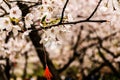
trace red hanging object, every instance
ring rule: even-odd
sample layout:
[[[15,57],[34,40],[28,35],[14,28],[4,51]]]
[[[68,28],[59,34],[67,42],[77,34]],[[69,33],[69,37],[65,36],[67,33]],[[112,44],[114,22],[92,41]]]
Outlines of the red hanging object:
[[[51,80],[52,76],[52,75],[47,65],[46,64],[46,68],[44,73],[44,77],[48,79],[46,80]]]

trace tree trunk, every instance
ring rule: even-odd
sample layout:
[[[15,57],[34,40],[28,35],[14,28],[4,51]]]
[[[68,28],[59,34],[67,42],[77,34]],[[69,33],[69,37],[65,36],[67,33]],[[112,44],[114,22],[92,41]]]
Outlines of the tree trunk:
[[[8,80],[5,73],[4,72],[2,66],[0,64],[0,80]]]
[[[10,80],[10,71],[11,67],[9,62],[9,58],[6,58],[6,61],[5,72],[6,75],[8,80]]]
[[[40,44],[39,41],[41,40],[40,36],[37,31],[32,31],[29,35],[30,38],[35,48],[40,61],[41,61],[42,64],[45,69],[46,64],[45,62],[45,58],[44,60],[45,57],[45,53],[43,52],[45,52],[43,48],[43,44]],[[47,57],[47,63],[50,69],[53,76],[53,80],[60,80],[60,77],[56,69],[51,60],[50,61],[48,54]]]

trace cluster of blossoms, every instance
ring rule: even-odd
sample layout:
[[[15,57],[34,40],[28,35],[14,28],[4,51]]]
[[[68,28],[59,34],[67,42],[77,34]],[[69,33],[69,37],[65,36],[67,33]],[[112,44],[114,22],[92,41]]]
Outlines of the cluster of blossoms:
[[[48,0],[43,0],[41,4],[37,6],[30,8],[28,13],[24,16],[23,17],[23,13],[21,9],[17,3],[19,2],[15,1],[17,2],[13,1],[13,2],[8,1],[8,2],[11,7],[10,7],[2,0],[0,2],[2,8],[4,9],[1,9],[1,14],[6,14],[2,17],[0,17],[0,30],[2,35],[9,36],[9,33],[13,32],[12,33],[14,37],[21,36],[21,32],[20,34],[19,31],[23,31],[25,33],[22,33],[22,37],[25,37],[25,35],[28,35],[31,30],[28,30],[34,26],[32,26],[33,24],[36,29],[41,27],[43,28],[51,25],[56,24],[60,21],[62,10],[64,6],[66,0],[54,0],[46,1]],[[46,30],[43,29],[42,32],[43,32],[41,38],[42,36],[40,43],[43,43],[48,50],[54,50],[52,49],[56,48],[58,49],[54,52],[56,53],[56,51],[58,52],[62,46],[60,46],[64,44],[65,45],[70,43],[63,44],[65,40],[70,42],[71,38],[72,37],[67,38],[68,35],[69,36],[73,36],[71,30],[71,25],[64,25],[66,26],[60,25],[60,26],[51,28]],[[69,8],[67,7],[64,13],[63,22],[72,21],[73,19],[70,13],[71,12]],[[36,2],[38,2],[37,0],[35,1],[31,1],[31,4],[27,4],[27,1],[23,2],[25,1],[21,2],[26,5],[30,6]],[[24,30],[24,28],[27,29],[27,30]],[[9,46],[11,45],[7,44],[5,45],[9,45]],[[63,38],[65,38],[66,36],[66,39]],[[69,34],[70,33],[72,34]]]
[[[7,0],[11,6],[10,8],[3,0],[0,0],[0,6],[2,7],[0,11],[0,15],[5,14],[4,16],[0,17],[0,44],[0,56],[9,56],[10,60],[14,62],[15,60],[16,55],[20,53],[24,54],[26,52],[31,52],[31,48],[33,50],[31,42],[25,40],[27,35],[30,33],[34,25],[35,29],[40,29],[41,27],[40,34],[42,32],[40,44],[43,44],[48,52],[52,54],[49,55],[55,57],[59,56],[59,60],[62,58],[66,58],[61,61],[56,62],[57,64],[65,62],[66,59],[70,57],[73,52],[71,49],[76,41],[77,36],[77,32],[79,32],[79,26],[83,26],[83,28],[80,32],[81,32],[81,40],[85,41],[81,43],[79,48],[78,49],[78,50],[92,43],[96,43],[96,40],[87,40],[88,36],[90,38],[94,38],[98,36],[102,38],[120,29],[119,25],[119,21],[120,20],[116,21],[120,16],[119,9],[119,0],[103,0],[102,4],[99,7],[96,13],[92,18],[93,19],[106,19],[110,21],[110,22],[100,24],[98,23],[85,23],[78,25],[61,25],[47,29],[43,29],[45,28],[55,24],[60,23],[59,22],[61,18],[61,14],[66,0],[42,0],[42,4],[29,8],[29,11],[23,17],[23,12],[21,8],[19,6],[17,1],[9,2],[11,0]],[[99,0],[71,0],[68,4],[66,8],[64,13],[63,22],[66,22],[73,21],[73,18],[80,19],[80,20],[84,19],[90,15],[87,13],[91,13],[93,11],[93,7],[95,7]],[[114,36],[112,40],[107,40],[103,43],[103,47],[104,46],[112,51],[116,54],[120,52],[119,44],[119,38],[120,40],[119,33],[115,36]],[[83,59],[87,59],[84,63],[83,67],[90,67],[93,65],[92,64],[89,58],[91,58],[94,54],[94,60],[96,60],[102,62],[101,58],[97,55],[95,54],[99,51],[97,51],[96,47],[94,47],[87,50],[86,49],[86,54],[87,56]],[[30,4],[27,4],[27,1],[32,1],[30,0],[21,0],[24,1],[20,3],[22,3],[28,7],[35,3],[35,2],[39,2],[39,0],[34,0],[34,2]],[[13,37],[14,38],[10,38],[8,43],[5,43],[6,36],[8,36],[12,31]],[[113,61],[119,62],[120,58],[117,58]],[[108,55],[105,56],[109,56],[108,59],[112,59],[114,58]],[[85,63],[90,63],[91,65],[91,66],[90,66]],[[19,33],[19,31],[23,32],[24,33]],[[118,11],[113,11],[114,9]],[[53,53],[57,53],[57,56],[55,54]],[[84,2],[88,1],[88,3]],[[63,56],[61,54],[62,52]],[[49,72],[48,69],[47,72]],[[70,53],[68,54],[65,53]],[[22,63],[23,64],[26,62]]]
[[[21,30],[21,22],[20,22],[20,19],[21,19],[22,13],[18,6],[14,6],[11,9],[8,9],[8,7],[5,6],[4,2],[3,3],[1,3],[1,6],[6,9],[5,9],[8,12],[8,15],[5,16],[0,18],[0,28],[2,32],[2,30],[6,30],[9,33],[11,31],[13,32],[14,36],[16,36],[18,34],[18,30]],[[18,23],[18,25],[15,25],[15,23]],[[8,9],[8,10],[7,9]]]
[[[19,5],[18,6],[18,2],[12,1],[8,2],[11,7],[10,7],[2,0],[0,2],[0,4],[2,8],[0,11],[0,14],[5,16],[0,17],[0,35],[2,36],[0,42],[3,45],[0,45],[0,52],[1,50],[0,56],[9,57],[10,61],[14,63],[15,62],[19,63],[20,64],[25,64],[25,60],[20,63],[21,59],[23,59],[23,56],[21,56],[27,53],[25,52],[29,52],[35,53],[33,49],[31,42],[28,42],[26,39],[25,41],[26,37],[25,35],[28,35],[30,31],[33,29],[31,29],[33,24],[36,29],[39,28],[43,28],[43,30],[40,31],[44,32],[42,34],[40,43],[43,43],[45,47],[49,50],[53,50],[54,48],[58,47],[58,49],[62,48],[61,44],[63,44],[65,40],[66,41],[70,41],[71,39],[66,36],[71,36],[69,35],[71,27],[71,25],[62,25],[45,30],[44,30],[45,27],[56,24],[60,21],[61,17],[62,10],[66,0],[54,0],[46,1],[48,0],[43,0],[41,4],[37,6],[30,8],[29,9],[28,13],[24,16],[23,17],[23,12]],[[65,13],[63,18],[63,22],[65,22],[72,21],[73,19],[68,8],[66,8]],[[17,73],[21,75],[24,72],[22,72],[18,69],[15,69],[15,74]],[[8,42],[6,44],[5,41],[7,36],[10,36],[10,38]],[[24,3],[28,7],[32,5],[32,4],[30,5],[24,2],[21,3]],[[19,69],[25,69],[23,68],[26,66],[20,66],[23,67]],[[38,2],[37,0],[33,2],[34,5],[34,2]],[[19,33],[19,32],[23,32],[24,33]],[[12,36],[11,38],[11,34],[12,32]],[[29,30],[30,28],[31,30]],[[65,38],[66,37],[66,40]],[[56,51],[55,52],[56,54]]]
[[[29,33],[31,31],[26,30],[24,31],[24,28],[28,29],[31,28],[31,25],[37,25],[35,26],[36,28],[51,26],[49,25],[57,24],[60,20],[63,7],[65,3],[65,0],[58,0],[60,1],[52,0],[48,1],[44,0],[42,2],[42,4],[36,7],[30,8],[29,14],[28,12],[25,16],[21,16],[23,15],[21,10],[19,6],[18,4],[17,6],[17,2],[11,2],[11,8],[9,8],[5,2],[1,0],[1,5],[4,9],[8,15],[4,15],[6,16],[0,18],[0,30],[2,31],[6,30],[5,31],[8,33],[12,31],[14,36],[17,36],[18,35],[18,31],[23,31]],[[55,40],[57,38],[56,35],[62,35],[62,33],[68,31],[68,28],[70,28],[70,24],[69,26],[59,26],[59,28],[53,28],[49,30],[44,30],[43,37],[41,41],[42,43],[46,43],[46,40],[48,40],[47,41],[51,39]],[[69,10],[67,7],[63,18],[63,20],[64,22],[69,21],[73,20],[72,19],[71,15],[70,14],[70,13],[68,15]],[[49,33],[52,35],[50,35],[45,33]],[[3,14],[5,13],[3,10]],[[58,3],[59,1],[59,5]],[[49,39],[45,39],[47,38]],[[44,36],[45,35],[47,36]]]

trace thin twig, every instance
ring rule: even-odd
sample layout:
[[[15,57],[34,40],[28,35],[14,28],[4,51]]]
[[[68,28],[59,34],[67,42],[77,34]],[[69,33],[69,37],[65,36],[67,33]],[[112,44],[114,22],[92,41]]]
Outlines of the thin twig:
[[[100,70],[107,64],[102,63],[99,67],[96,68],[91,71],[90,72],[85,78],[84,80],[89,80],[91,76],[92,78],[92,75],[96,75],[94,74],[100,72]]]
[[[3,0],[7,5],[11,10],[11,5],[5,0]]]
[[[79,29],[79,33],[78,33],[76,42],[72,49],[75,51],[76,51],[79,45],[79,44],[81,37],[81,29]],[[82,27],[83,27],[83,26],[82,25]],[[81,28],[81,27],[80,26],[80,28]]]
[[[101,47],[102,49],[111,55],[115,58],[118,58],[120,55],[120,54],[117,55],[113,54],[115,53],[102,46]]]
[[[0,65],[0,79],[4,80],[8,80],[6,75],[2,67],[2,65]]]
[[[42,2],[39,2],[35,4],[28,7],[29,9],[33,7],[38,6],[42,4]]]
[[[78,20],[80,21],[67,22],[62,23],[58,24],[54,24],[49,26],[37,28],[37,29],[28,28],[28,30],[37,31],[44,29],[46,30],[51,28],[54,27],[61,25],[69,25],[81,23],[86,22],[99,22],[100,23],[107,22],[107,20]]]
[[[49,29],[56,26],[63,25],[67,25],[80,23],[85,22],[98,22],[102,23],[103,22],[107,22],[107,20],[90,20],[90,18],[94,15],[97,10],[99,6],[102,1],[102,0],[99,1],[98,4],[92,13],[88,18],[84,20],[80,20],[71,22],[66,22],[62,23],[62,22],[64,15],[65,9],[69,1],[70,0],[66,0],[66,2],[63,8],[60,21],[59,23],[47,26],[46,27],[42,26],[39,28],[32,31],[38,31],[44,29]],[[29,29],[28,28],[28,30],[29,30]],[[31,30],[31,29],[30,28],[30,30]]]
[[[19,2],[30,3],[35,3],[37,2],[28,1],[24,1],[18,0],[16,1],[8,1],[11,2]]]
[[[93,43],[80,49],[78,52],[74,52],[74,54],[69,60],[62,68],[58,69],[59,74],[60,73],[64,71],[76,58],[77,57],[83,54],[80,52],[83,52],[87,50],[89,48],[94,47],[92,46],[97,46],[99,42],[95,42],[97,43]],[[116,34],[118,32],[113,32],[115,33],[110,33],[112,34],[108,35],[101,39],[102,41],[102,42],[108,39]],[[97,36],[97,38],[98,38],[98,37]],[[80,53],[80,54],[79,55],[79,53]]]
[[[107,60],[103,54],[100,49],[100,47],[98,47],[98,52],[100,56],[107,65],[109,68],[110,66],[110,68],[118,78],[120,78],[120,74],[119,73],[116,69],[109,61],[110,60]]]
[[[103,0],[99,0],[99,1],[96,7],[92,13],[87,19],[88,20],[94,15],[97,10],[99,6],[102,1]]]
[[[67,5],[69,1],[70,0],[66,0],[66,2],[64,6],[62,11],[61,18],[58,24],[61,24],[63,19],[65,10]]]
[[[26,51],[24,54],[25,59],[25,63],[24,66],[25,64],[24,69],[24,73],[22,77],[24,78],[22,79],[25,79],[27,74],[27,69],[28,65],[27,67],[28,63],[28,53]]]
[[[3,13],[5,14],[0,15],[0,17],[5,17],[3,16],[10,14],[8,13]]]
[[[6,14],[7,12],[1,5],[0,7]]]

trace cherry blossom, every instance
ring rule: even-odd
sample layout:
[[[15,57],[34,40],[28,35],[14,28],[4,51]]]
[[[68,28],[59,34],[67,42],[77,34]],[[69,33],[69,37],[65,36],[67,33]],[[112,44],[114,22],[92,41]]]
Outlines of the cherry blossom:
[[[31,24],[33,24],[33,21],[32,21],[34,17],[33,14],[30,13],[26,15],[25,18],[25,22],[26,28],[31,28]]]
[[[16,36],[17,36],[19,30],[21,30],[20,26],[16,25],[14,25],[12,29],[12,31],[15,37]]]
[[[0,0],[0,5],[3,1],[4,0]]]
[[[15,6],[11,8],[10,11],[10,17],[13,18],[20,19],[22,15],[22,13],[18,6]]]
[[[44,47],[50,56],[50,59],[52,59],[53,64],[57,65],[57,68],[62,68],[69,60],[70,59],[75,55],[75,59],[77,59],[73,61],[80,64],[74,66],[80,67],[79,68],[81,72],[83,67],[84,68],[89,68],[83,71],[87,74],[88,74],[92,67],[93,66],[97,67],[93,61],[99,61],[97,62],[102,63],[104,62],[98,53],[99,53],[97,47],[100,47],[99,40],[99,39],[102,40],[101,45],[107,49],[114,53],[115,57],[119,52],[120,51],[119,47],[120,33],[118,32],[120,29],[119,22],[120,24],[120,11],[119,13],[120,5],[119,0],[102,0],[102,2],[96,11],[92,18],[88,19],[89,20],[106,20],[106,22],[104,23],[85,23],[65,25],[59,23],[64,5],[66,0],[42,0],[42,4],[37,3],[35,2],[40,2],[40,0],[33,0],[35,1],[27,0],[23,0],[20,2],[13,1],[12,3],[12,0],[4,0],[8,2],[8,4],[6,3],[2,0],[0,0],[0,4],[1,8],[0,11],[0,15],[2,15],[2,17],[0,17],[0,56],[9,58],[10,59],[10,63],[18,63],[13,66],[15,68],[12,73],[17,75],[18,77],[23,75],[24,74],[23,70],[25,67],[25,58],[26,52],[29,57],[27,61],[33,65],[39,61],[38,57],[35,53],[40,50]],[[87,20],[87,17],[89,17],[99,0],[69,0],[69,3],[68,3],[66,8],[65,9],[63,18],[62,23],[67,23],[79,20]],[[40,47],[33,47],[32,41],[31,41],[29,33],[35,32],[34,31],[38,34],[40,41],[36,42],[39,43]],[[111,54],[102,49],[103,55],[104,53],[105,58],[109,60],[111,64],[115,63],[116,66],[118,61],[119,63],[119,57],[114,58]],[[22,9],[18,6],[18,2],[23,4],[28,7],[29,6],[31,7],[27,10],[30,10],[24,15],[26,16],[22,16]],[[53,77],[54,77],[50,72],[48,68],[49,64],[46,68],[45,73],[45,77],[49,80]],[[33,68],[35,68],[36,67],[31,68],[30,69],[28,65],[27,70],[27,74],[31,74],[30,75],[34,74]],[[116,32],[118,33],[114,35],[107,39],[105,37],[115,32]],[[80,61],[81,55],[83,60],[83,65]],[[98,44],[93,46],[89,47],[89,45],[93,45],[91,44]],[[78,44],[76,49],[73,47],[77,44],[76,43]],[[36,35],[32,37],[36,38],[38,36]],[[77,43],[77,40],[80,36],[80,39]],[[41,48],[41,44],[43,44],[43,45]],[[84,47],[88,47],[89,48],[84,48]]]
[[[10,19],[7,17],[4,17],[0,18],[0,29],[4,29],[11,30],[12,26]]]

